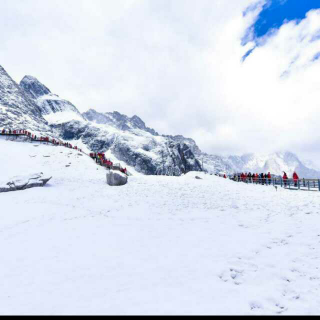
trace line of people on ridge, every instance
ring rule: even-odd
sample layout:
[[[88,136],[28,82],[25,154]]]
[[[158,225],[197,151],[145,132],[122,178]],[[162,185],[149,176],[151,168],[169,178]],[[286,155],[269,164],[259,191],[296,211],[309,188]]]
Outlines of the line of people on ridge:
[[[54,145],[61,146],[72,149],[82,152],[82,149],[81,149],[76,146],[71,145],[73,144],[61,142],[54,139],[50,139],[49,137],[38,137],[35,135],[25,130],[13,130],[9,129],[7,130],[3,129],[0,133],[0,134],[5,135],[23,135],[29,137],[31,140],[35,141],[46,142],[50,143]]]
[[[24,130],[13,130],[9,129],[7,130],[3,129],[0,131],[0,135],[23,135],[28,137],[33,140],[51,143],[54,145],[61,146],[68,148],[77,150],[81,152],[83,150],[67,142],[66,143],[58,141],[54,139],[50,139],[49,137],[40,137],[40,138],[28,131]],[[107,159],[106,158],[104,153],[90,153],[90,158],[95,159],[97,163],[108,168],[113,170],[114,166],[113,162]],[[115,168],[126,175],[129,173],[128,172],[126,168],[121,168],[121,166],[118,167]]]
[[[107,159],[106,158],[104,153],[90,153],[90,157],[96,161],[96,163],[101,164],[99,165],[104,166],[108,169],[113,169],[114,165],[112,161]],[[125,168],[121,168],[120,166],[119,171],[127,175],[127,169]]]
[[[257,174],[253,174],[250,172],[248,173],[235,174],[233,178],[233,180],[238,182],[253,183],[265,185],[271,185],[272,183],[272,175],[269,171],[267,174],[261,173],[262,174],[255,173]],[[298,174],[294,171],[293,177],[294,185],[297,186],[298,184],[299,178]],[[284,174],[282,178],[285,186],[287,186],[289,178],[286,172],[284,172]]]

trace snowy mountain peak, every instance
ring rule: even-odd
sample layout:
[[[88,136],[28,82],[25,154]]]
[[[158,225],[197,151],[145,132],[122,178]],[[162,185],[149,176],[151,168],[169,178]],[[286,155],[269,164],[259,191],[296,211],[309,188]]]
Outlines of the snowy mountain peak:
[[[25,76],[20,83],[20,86],[28,96],[32,98],[35,104],[40,108],[42,116],[51,124],[55,124],[68,122],[73,120],[84,121],[83,117],[75,106],[67,100],[61,99],[58,95],[52,94],[50,90],[36,78],[31,76]]]
[[[26,76],[21,80],[20,85],[20,87],[34,99],[36,99],[40,97],[46,95],[48,95],[52,92],[36,78],[32,76]]]
[[[160,135],[153,129],[146,127],[145,123],[136,115],[131,118],[127,116],[116,111],[113,112],[103,113],[98,112],[92,109],[91,109],[86,112],[82,114],[85,119],[94,123],[102,125],[110,125],[118,129],[125,131],[129,131],[135,129],[142,130],[156,136]]]
[[[1,128],[20,129],[28,129],[37,132],[46,132],[51,131],[41,113],[41,111],[37,104],[30,97],[8,74],[3,67],[0,66],[0,124]]]

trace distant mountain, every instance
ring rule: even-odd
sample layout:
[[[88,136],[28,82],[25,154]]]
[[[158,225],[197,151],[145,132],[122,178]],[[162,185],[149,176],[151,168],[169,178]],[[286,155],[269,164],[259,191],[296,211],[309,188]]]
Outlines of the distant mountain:
[[[270,172],[273,174],[282,176],[284,171],[291,177],[294,171],[298,172],[299,176],[302,178],[320,178],[320,172],[310,168],[305,164],[294,154],[289,152],[285,152],[283,153],[275,153],[268,155],[263,155],[247,154],[243,156],[239,157],[235,156],[231,156],[227,159],[234,171],[239,172],[251,172],[253,173]]]

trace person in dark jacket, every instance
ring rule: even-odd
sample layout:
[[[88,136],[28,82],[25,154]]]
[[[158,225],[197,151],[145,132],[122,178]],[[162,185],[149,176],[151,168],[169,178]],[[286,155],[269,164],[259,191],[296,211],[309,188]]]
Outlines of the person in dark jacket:
[[[284,186],[287,187],[288,177],[286,172],[284,172],[283,178]]]

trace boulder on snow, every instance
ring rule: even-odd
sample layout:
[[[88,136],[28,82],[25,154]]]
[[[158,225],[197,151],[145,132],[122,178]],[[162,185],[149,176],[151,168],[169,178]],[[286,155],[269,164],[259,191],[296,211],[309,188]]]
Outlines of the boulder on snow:
[[[122,186],[127,184],[128,180],[128,176],[120,172],[112,170],[110,170],[107,174],[107,184],[110,186]]]
[[[35,174],[21,177],[15,177],[5,184],[0,184],[0,193],[6,192],[23,190],[36,187],[42,187],[46,185],[51,179],[52,177],[45,176],[43,173],[37,173],[39,174]]]
[[[200,180],[202,180],[202,178],[198,176],[196,176],[195,179]]]

